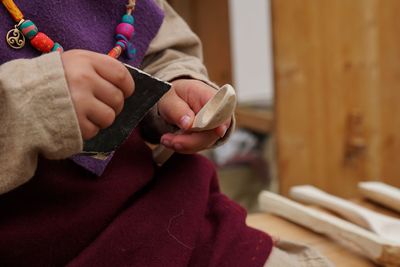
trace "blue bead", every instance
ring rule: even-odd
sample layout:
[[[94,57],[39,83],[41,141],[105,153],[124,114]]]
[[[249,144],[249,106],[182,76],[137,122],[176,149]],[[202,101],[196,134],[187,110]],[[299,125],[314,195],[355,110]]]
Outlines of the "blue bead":
[[[125,14],[122,18],[122,22],[131,24],[132,26],[134,23],[134,17],[131,15]]]
[[[128,59],[134,59],[137,52],[136,48],[130,43],[128,43],[128,46],[126,50],[126,56],[127,54]]]
[[[125,50],[127,46],[128,45],[126,41],[117,41],[116,44],[117,45],[121,46],[122,49]]]
[[[54,43],[54,45],[52,49],[50,50],[52,51],[56,51],[63,52],[64,50],[62,46],[58,43]]]
[[[127,42],[129,42],[129,41],[125,36],[121,34],[117,34],[115,37],[116,40],[123,40]]]
[[[32,21],[28,20],[26,20],[19,26],[19,30],[29,39],[31,39],[35,37],[38,32],[38,28],[36,26]]]

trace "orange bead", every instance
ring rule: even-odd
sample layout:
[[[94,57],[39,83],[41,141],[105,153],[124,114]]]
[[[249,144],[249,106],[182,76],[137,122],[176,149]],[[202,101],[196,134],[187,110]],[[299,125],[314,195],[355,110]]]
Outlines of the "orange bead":
[[[50,52],[54,45],[54,41],[53,41],[45,34],[41,32],[40,31],[37,35],[30,40],[31,44],[38,50],[44,53],[46,53]]]
[[[9,12],[12,17],[13,17],[14,21],[18,22],[22,20],[24,17],[22,13],[18,7],[16,5],[13,0],[3,0],[1,1],[6,8]]]
[[[120,46],[116,46],[111,50],[109,51],[108,55],[114,58],[118,58],[121,55],[122,51],[121,47]]]

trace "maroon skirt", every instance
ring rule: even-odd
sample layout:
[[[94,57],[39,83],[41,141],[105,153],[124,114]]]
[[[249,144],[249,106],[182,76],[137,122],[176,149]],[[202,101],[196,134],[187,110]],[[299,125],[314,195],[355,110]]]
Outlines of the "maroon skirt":
[[[214,165],[206,159],[198,155],[175,155],[160,169],[153,164],[151,152],[136,131],[122,147],[118,150],[102,176],[98,178],[69,160],[53,161],[41,159],[35,176],[26,184],[0,197],[0,266],[180,266],[263,266],[272,248],[272,239],[266,234],[245,225],[246,214],[245,210],[220,193]]]

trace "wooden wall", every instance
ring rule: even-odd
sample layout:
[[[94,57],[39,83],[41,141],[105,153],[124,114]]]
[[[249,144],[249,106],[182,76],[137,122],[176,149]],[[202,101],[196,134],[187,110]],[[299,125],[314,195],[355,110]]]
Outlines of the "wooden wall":
[[[336,194],[347,197],[356,195],[356,182],[364,180],[381,180],[396,186],[400,186],[400,1],[396,0],[272,0],[276,90],[276,128],[279,176],[282,193],[286,194],[292,185],[310,183]]]
[[[396,0],[271,0],[272,7],[274,48],[276,98],[275,103],[275,130],[277,142],[278,174],[282,193],[286,194],[292,185],[310,183],[328,191],[345,197],[356,196],[356,183],[363,180],[380,180],[396,186],[400,185],[400,1]],[[212,79],[220,84],[232,82],[230,55],[228,5],[227,0],[218,1],[206,0],[169,0],[175,9],[186,19],[191,27],[203,40],[205,61]]]

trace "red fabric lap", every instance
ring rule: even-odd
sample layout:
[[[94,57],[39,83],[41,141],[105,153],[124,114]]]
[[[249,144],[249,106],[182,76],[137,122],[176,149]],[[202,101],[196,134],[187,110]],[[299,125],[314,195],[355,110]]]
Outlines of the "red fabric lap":
[[[245,226],[245,211],[220,193],[214,168],[210,162],[201,156],[176,155],[162,168],[155,170],[151,158],[151,153],[136,133],[118,151],[102,177],[97,178],[69,161],[42,161],[33,180],[18,189],[0,197],[0,266],[62,266],[69,262],[69,266],[244,266],[262,266],[271,250],[272,244],[270,237],[260,232]]]

